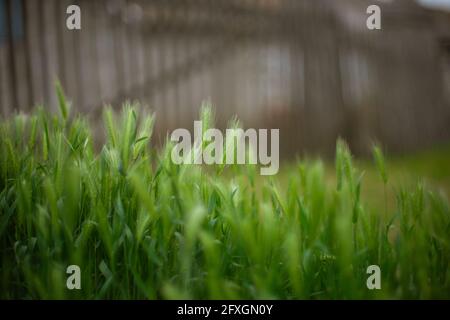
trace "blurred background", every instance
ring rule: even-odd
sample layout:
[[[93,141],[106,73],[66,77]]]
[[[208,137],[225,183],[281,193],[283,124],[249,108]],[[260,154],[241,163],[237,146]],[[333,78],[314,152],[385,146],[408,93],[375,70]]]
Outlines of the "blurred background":
[[[161,142],[168,131],[182,126],[191,130],[203,100],[209,101],[215,106],[219,128],[224,128],[231,117],[236,114],[247,128],[280,128],[280,153],[289,156],[305,151],[325,155],[333,153],[337,136],[345,138],[355,153],[363,155],[369,151],[373,141],[380,141],[390,152],[405,153],[423,149],[450,141],[450,0],[425,0],[419,3],[412,0],[98,0],[0,0],[0,108],[3,118],[17,111],[26,112],[40,104],[51,110],[57,110],[54,82],[59,78],[74,109],[87,114],[100,124],[101,108],[106,103],[119,110],[124,100],[138,101],[156,113],[156,137]],[[382,13],[382,30],[369,31],[366,26],[367,7],[372,4],[380,5]],[[81,7],[81,30],[70,31],[66,27],[66,9],[72,3]]]

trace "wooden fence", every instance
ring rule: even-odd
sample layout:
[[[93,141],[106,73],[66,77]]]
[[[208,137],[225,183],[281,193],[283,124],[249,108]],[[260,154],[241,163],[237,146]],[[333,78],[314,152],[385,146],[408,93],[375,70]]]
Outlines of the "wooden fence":
[[[450,115],[446,82],[449,54],[434,23],[434,13],[402,1],[383,4],[383,30],[370,32],[365,25],[367,1],[295,0],[77,0],[0,0],[0,110],[4,116],[16,111],[26,112],[40,103],[53,111],[57,108],[53,82],[59,78],[75,110],[90,114],[95,122],[103,104],[110,104],[117,108],[126,100],[138,100],[157,114],[157,133],[163,134],[176,127],[191,127],[202,101],[209,100],[215,105],[219,126],[224,127],[228,118],[237,115],[249,127],[281,128],[282,153],[290,153],[305,149],[312,151],[331,152],[339,135],[349,140],[356,152],[364,152],[372,140],[377,139],[393,150],[405,151],[443,141],[450,137]],[[67,30],[66,25],[66,9],[71,3],[81,7],[82,30]],[[450,19],[444,18],[439,21],[450,27]]]

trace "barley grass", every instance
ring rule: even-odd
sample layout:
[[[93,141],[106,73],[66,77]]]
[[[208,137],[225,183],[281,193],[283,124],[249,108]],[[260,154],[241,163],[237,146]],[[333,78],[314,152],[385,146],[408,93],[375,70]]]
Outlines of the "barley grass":
[[[450,298],[450,212],[447,200],[421,185],[395,187],[388,181],[388,170],[380,147],[374,147],[374,158],[383,186],[396,192],[396,207],[391,209],[381,197],[379,206],[368,206],[360,195],[365,176],[355,168],[349,149],[343,140],[338,141],[335,161],[336,186],[327,182],[323,163],[319,161],[301,161],[290,168],[288,182],[281,185],[277,177],[259,177],[255,165],[209,167],[175,165],[170,161],[171,142],[159,150],[152,146],[153,115],[144,115],[131,105],[125,105],[120,115],[105,108],[104,123],[107,141],[99,151],[94,148],[90,126],[84,117],[71,115],[62,91],[58,86],[58,97],[61,108],[59,116],[40,109],[29,116],[21,115],[2,120],[0,126],[0,298],[160,299],[189,298],[236,299],[251,298],[325,299],[396,298]],[[82,272],[82,289],[70,291],[66,287],[66,267],[73,264],[79,265]],[[367,290],[366,267],[379,264],[382,274],[382,290]],[[202,115],[209,128],[214,125],[211,110],[204,107]]]

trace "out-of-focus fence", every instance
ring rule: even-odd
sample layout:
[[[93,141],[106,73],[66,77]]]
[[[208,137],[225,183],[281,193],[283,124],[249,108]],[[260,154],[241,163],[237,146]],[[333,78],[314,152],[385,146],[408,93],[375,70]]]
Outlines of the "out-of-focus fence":
[[[340,135],[349,141],[355,151],[364,152],[374,138],[379,140],[392,150],[404,151],[429,145],[450,138],[450,95],[449,91],[450,57],[449,42],[450,18],[449,14],[426,10],[410,1],[399,0],[379,3],[382,9],[382,30],[370,31],[366,28],[366,8],[372,2],[362,0],[201,0],[0,0],[0,107],[4,115],[17,111],[28,111],[38,103],[55,110],[56,100],[53,84],[56,77],[60,80],[75,109],[91,114],[95,120],[105,102],[119,108],[124,100],[138,100],[156,112],[158,134],[177,127],[191,128],[202,101],[208,99],[215,105],[219,126],[223,127],[233,115],[237,115],[247,127],[280,128],[282,153],[290,153],[305,149],[327,153],[333,150],[336,137]],[[66,29],[66,9],[72,3],[81,7],[82,30],[73,31]]]

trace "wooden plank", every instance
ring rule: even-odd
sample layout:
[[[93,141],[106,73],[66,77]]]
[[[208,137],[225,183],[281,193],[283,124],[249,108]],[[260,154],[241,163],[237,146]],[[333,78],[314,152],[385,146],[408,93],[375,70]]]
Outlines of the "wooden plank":
[[[54,87],[55,80],[60,79],[59,66],[59,62],[57,32],[57,28],[61,27],[55,19],[56,1],[58,0],[46,0],[40,2],[40,7],[42,11],[41,22],[41,30],[43,39],[41,40],[43,59],[45,62],[44,67],[45,79],[44,77],[45,94],[44,92],[46,107],[50,110],[57,111],[57,99]]]
[[[133,73],[132,75],[131,57],[130,38],[128,37],[129,33],[129,27],[125,24],[119,21],[118,30],[119,31],[117,41],[118,41],[118,45],[122,59],[121,63],[123,64],[123,72],[122,76],[123,80],[122,86],[123,97],[129,97],[132,89],[132,81]]]
[[[41,48],[41,44],[43,36],[43,33],[41,29],[41,21],[42,17],[39,14],[40,1],[24,1],[24,14],[26,22],[25,28],[28,56],[27,54],[28,81],[30,81],[29,90],[30,91],[31,103],[30,107],[43,104],[44,102],[44,94],[45,88],[43,78],[45,64],[43,63],[43,59]]]
[[[156,42],[152,33],[147,31],[148,30],[143,30],[142,38],[144,54],[144,58],[143,62],[145,71],[144,72],[145,85],[143,94],[143,98],[145,102],[152,111],[153,112],[155,111],[155,107],[153,103],[154,90],[153,86],[154,84],[153,82],[156,77],[156,54],[157,56]]]
[[[100,88],[100,92],[102,103],[113,103],[120,90],[119,84],[120,84],[119,74],[120,66],[115,63],[115,51],[114,26],[111,24],[115,23],[107,14],[106,5],[105,1],[95,1],[97,5],[96,8],[96,22],[97,38],[98,40],[96,46],[98,57],[102,57],[98,61],[99,74]]]
[[[7,26],[6,5],[6,0],[0,0],[0,109],[1,115],[5,116],[11,111],[12,107],[12,100],[11,95],[12,91],[11,87],[10,74],[8,66],[9,65],[8,60],[9,49],[8,40]]]
[[[9,84],[8,88],[10,91],[10,96],[9,107],[11,111],[18,111],[18,99],[17,82],[15,66],[15,59],[16,57],[14,53],[14,38],[13,33],[12,2],[11,0],[6,0],[5,8],[6,24],[6,64],[5,64],[8,75]]]
[[[79,77],[78,73],[82,72],[78,69],[77,52],[76,36],[81,32],[78,30],[69,30],[66,25],[66,20],[68,16],[66,12],[68,6],[69,6],[75,3],[71,0],[59,0],[55,12],[55,18],[59,27],[58,28],[57,32],[59,48],[59,56],[61,71],[60,80],[65,91],[67,98],[71,103],[73,108],[77,109],[80,100],[79,95],[80,93],[78,88],[79,84],[78,81]],[[83,9],[81,12],[81,17],[82,29],[83,27]]]
[[[133,46],[135,54],[135,60],[134,58],[135,64],[135,80],[134,85],[136,89],[133,95],[142,103],[145,96],[146,86],[146,79],[145,56],[144,41],[143,39],[142,30],[137,27],[133,34]]]
[[[31,109],[31,84],[29,74],[30,69],[28,63],[28,59],[29,55],[26,28],[26,19],[23,1],[15,1],[12,5],[13,13],[14,37],[13,41],[14,63],[14,68],[16,75],[17,105],[19,110],[25,111]]]
[[[9,49],[8,45],[3,42],[0,46],[0,100],[1,112],[3,116],[7,116],[9,114],[13,111],[13,100],[12,95],[13,93],[11,83],[11,75],[10,71],[8,67],[9,65],[9,61],[8,57],[9,53]]]
[[[97,35],[95,26],[96,14],[94,1],[84,1],[80,1],[80,5],[82,12],[82,28],[79,33],[79,41],[78,45],[80,49],[80,68],[81,72],[80,77],[81,82],[80,85],[82,93],[83,101],[81,106],[81,110],[87,112],[95,112],[94,108],[100,104],[99,90],[99,78],[97,61],[96,40]]]

